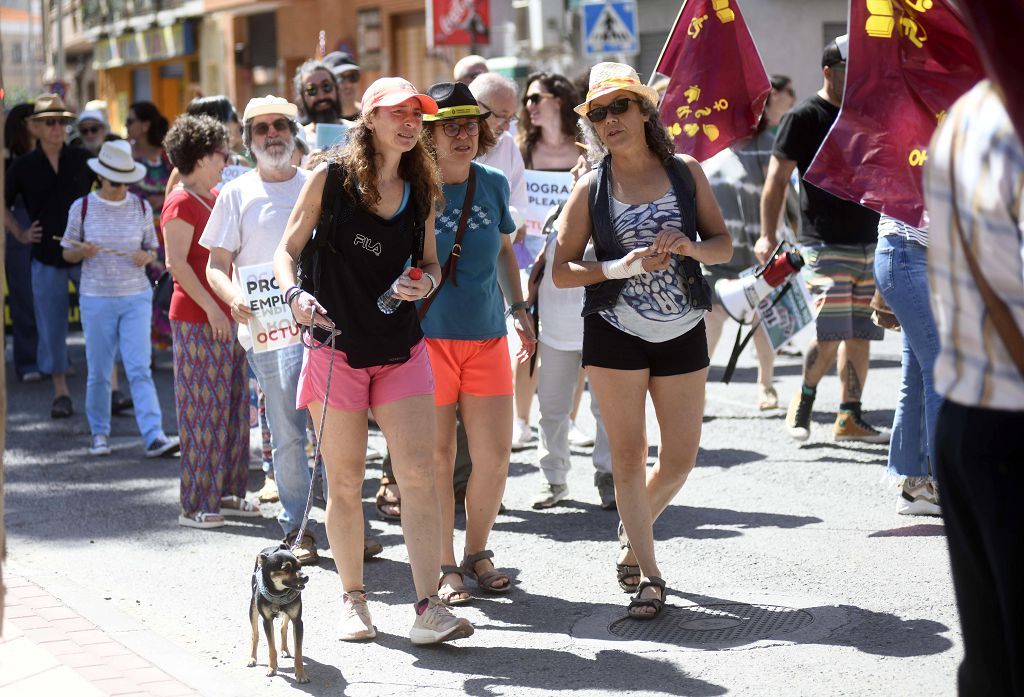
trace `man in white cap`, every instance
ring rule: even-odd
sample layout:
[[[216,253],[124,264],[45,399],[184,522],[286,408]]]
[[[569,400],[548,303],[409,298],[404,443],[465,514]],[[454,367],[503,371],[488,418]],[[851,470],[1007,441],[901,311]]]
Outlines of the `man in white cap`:
[[[341,51],[335,51],[324,57],[323,63],[329,66],[336,78],[337,84],[338,99],[340,106],[340,119],[350,121],[356,121],[360,115],[360,106],[358,102],[361,71],[351,54]]]
[[[39,371],[52,376],[54,399],[51,408],[51,418],[65,418],[73,415],[73,407],[65,378],[69,365],[66,343],[69,305],[68,284],[72,280],[77,286],[80,276],[80,264],[72,264],[64,259],[59,241],[67,226],[68,211],[72,203],[89,192],[96,177],[87,164],[91,154],[84,149],[65,144],[67,126],[74,122],[76,115],[67,109],[59,95],[47,94],[37,98],[30,120],[40,140],[35,150],[16,159],[8,170],[5,180],[5,199],[10,206],[21,195],[32,223],[27,229],[20,225],[10,210],[5,210],[6,226],[20,242],[33,245],[31,270],[34,298],[34,309],[38,334],[37,360]]]
[[[102,113],[97,110],[83,110],[79,116],[77,126],[77,138],[71,142],[80,145],[94,155],[98,154],[104,142],[117,139],[109,134],[109,128]]]
[[[876,429],[861,417],[861,397],[868,370],[870,341],[882,339],[883,330],[872,323],[870,301],[875,291],[873,263],[880,214],[840,198],[807,182],[801,182],[802,222],[799,239],[807,264],[803,272],[816,303],[816,338],[805,351],[802,386],[792,398],[786,420],[787,433],[796,440],[803,441],[810,437],[812,409],[818,384],[838,357],[841,399],[832,434],[836,441],[889,443],[890,433]],[[827,45],[822,56],[822,89],[787,112],[780,123],[761,198],[761,234],[754,248],[760,262],[765,263],[777,244],[776,233],[791,174],[797,168],[802,178],[839,114],[845,84],[848,37],[843,35]]]
[[[296,409],[295,400],[303,353],[301,342],[273,351],[255,353],[248,325],[252,313],[231,268],[270,263],[284,232],[289,216],[310,173],[291,164],[299,128],[296,119],[299,109],[284,98],[269,96],[251,99],[243,113],[243,142],[256,164],[255,168],[227,183],[221,191],[200,241],[201,245],[210,249],[207,277],[213,290],[231,309],[232,317],[238,324],[238,340],[246,350],[249,363],[266,397],[266,406],[272,441],[274,474],[283,508],[278,520],[289,544],[293,543],[303,518],[311,477],[306,454],[306,412]],[[311,564],[319,560],[311,524],[295,552],[301,564]]]

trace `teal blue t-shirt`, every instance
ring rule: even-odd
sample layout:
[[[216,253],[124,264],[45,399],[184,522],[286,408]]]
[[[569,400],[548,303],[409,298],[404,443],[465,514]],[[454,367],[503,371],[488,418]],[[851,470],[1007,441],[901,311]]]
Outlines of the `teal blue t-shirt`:
[[[472,166],[476,173],[476,186],[471,212],[462,242],[462,252],[457,265],[457,287],[450,280],[442,287],[421,324],[424,335],[429,338],[468,340],[484,340],[497,338],[506,335],[503,299],[497,279],[497,263],[502,234],[511,234],[517,229],[509,209],[510,186],[504,174],[497,169],[474,162]],[[450,256],[467,189],[467,182],[443,186],[445,209],[435,219],[435,238],[439,263],[443,266]]]

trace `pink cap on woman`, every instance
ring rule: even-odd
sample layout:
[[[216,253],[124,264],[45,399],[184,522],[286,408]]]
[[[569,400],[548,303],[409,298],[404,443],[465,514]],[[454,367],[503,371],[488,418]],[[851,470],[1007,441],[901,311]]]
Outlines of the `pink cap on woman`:
[[[418,92],[411,83],[401,77],[383,77],[373,82],[364,93],[361,103],[361,112],[363,116],[371,112],[374,108],[395,106],[411,99],[415,99],[419,102],[422,112],[426,114],[435,114],[438,108],[436,102],[429,96]]]

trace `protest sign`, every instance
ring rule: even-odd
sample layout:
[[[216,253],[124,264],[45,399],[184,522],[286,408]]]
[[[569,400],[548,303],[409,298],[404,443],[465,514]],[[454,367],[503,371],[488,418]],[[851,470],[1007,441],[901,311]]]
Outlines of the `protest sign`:
[[[759,303],[756,312],[769,338],[773,350],[777,352],[782,346],[794,338],[805,328],[814,323],[813,303],[806,283],[801,273],[796,273],[788,279],[789,290],[784,292],[787,283],[777,288]],[[752,267],[739,274],[743,277],[753,274],[757,267]]]
[[[349,127],[343,123],[334,124],[328,123],[321,123],[316,126],[315,150],[324,150],[332,147],[336,145],[343,145],[347,143]]]
[[[243,295],[254,317],[248,324],[248,331],[251,336],[254,354],[281,349],[299,343],[301,339],[300,331],[278,285],[273,273],[272,263],[267,263],[240,267],[236,269],[238,279]]]

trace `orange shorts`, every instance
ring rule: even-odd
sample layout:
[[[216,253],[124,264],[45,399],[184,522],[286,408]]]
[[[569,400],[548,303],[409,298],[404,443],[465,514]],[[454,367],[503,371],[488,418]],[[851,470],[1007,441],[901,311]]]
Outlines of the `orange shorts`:
[[[435,381],[435,405],[440,406],[456,403],[460,393],[476,396],[504,396],[513,394],[513,382],[510,356],[506,336],[485,340],[426,339],[428,354]]]

